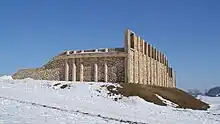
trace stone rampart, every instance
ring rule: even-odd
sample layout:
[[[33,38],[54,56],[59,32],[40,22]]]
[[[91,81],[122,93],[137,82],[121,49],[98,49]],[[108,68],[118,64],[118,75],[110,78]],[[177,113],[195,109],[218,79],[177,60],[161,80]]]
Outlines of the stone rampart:
[[[155,86],[166,87],[176,87],[176,77],[174,69],[169,66],[168,60],[164,53],[160,51],[130,30],[125,31],[124,48],[106,48],[86,50],[71,50],[62,52],[56,56],[50,61],[42,67],[37,69],[26,69],[20,70],[12,76],[15,79],[21,79],[30,77],[31,78],[41,80],[53,80],[70,81],[77,82],[75,81],[86,82],[100,82],[131,83],[135,83]]]

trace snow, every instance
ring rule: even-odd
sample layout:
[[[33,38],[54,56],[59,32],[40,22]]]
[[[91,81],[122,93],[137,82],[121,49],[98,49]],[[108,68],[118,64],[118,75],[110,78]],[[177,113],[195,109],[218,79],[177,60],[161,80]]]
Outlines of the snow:
[[[154,94],[161,100],[163,100],[161,101],[167,105],[167,106],[174,107],[178,107],[178,105],[170,101],[165,99],[157,94]]]
[[[213,97],[203,96],[199,95],[197,98],[197,99],[201,99],[200,100],[210,104],[211,107],[210,107],[209,111],[212,111],[212,113],[220,115],[220,97]]]
[[[12,77],[7,75],[3,75],[5,76],[1,76],[0,79],[3,80],[12,80]]]
[[[15,123],[21,123],[19,124],[27,123],[36,124],[41,123],[45,124],[68,123],[94,123],[99,124],[112,123],[116,124],[119,123],[133,123],[160,124],[199,124],[220,124],[220,98],[201,97],[202,100],[211,104],[211,108],[207,111],[174,108],[175,104],[157,95],[157,97],[161,99],[170,106],[159,106],[148,102],[138,97],[124,97],[119,95],[115,96],[108,96],[108,90],[103,85],[119,85],[110,83],[78,82],[74,83],[70,82],[60,81],[33,80],[33,79],[14,80],[9,76],[0,77],[0,123],[8,124]],[[61,86],[66,85],[68,86],[64,89],[61,89]],[[123,98],[115,102],[114,98]]]

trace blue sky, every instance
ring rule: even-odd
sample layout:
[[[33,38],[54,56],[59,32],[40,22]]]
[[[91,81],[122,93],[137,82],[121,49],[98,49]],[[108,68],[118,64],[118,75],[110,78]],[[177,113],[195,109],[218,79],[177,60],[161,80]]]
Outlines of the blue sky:
[[[0,66],[0,74],[13,74],[18,68],[39,67],[49,60],[55,55],[60,52],[67,49],[80,49],[114,47],[119,47],[123,46],[124,30],[128,27],[148,41],[167,55],[171,65],[177,72],[177,86],[184,89],[195,88],[204,89],[212,87],[220,84],[220,30],[220,0],[140,0],[113,0],[109,1],[101,0],[93,0],[81,1],[67,0],[63,1],[59,0],[38,0],[34,1],[28,0],[20,0],[18,1],[8,0],[6,1],[0,1]]]

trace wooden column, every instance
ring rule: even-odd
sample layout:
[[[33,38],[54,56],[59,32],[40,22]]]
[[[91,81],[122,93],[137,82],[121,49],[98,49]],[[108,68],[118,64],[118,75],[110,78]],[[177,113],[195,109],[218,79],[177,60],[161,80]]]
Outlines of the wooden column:
[[[173,77],[173,81],[172,84],[173,82],[172,87],[175,88],[176,86],[176,73],[174,69],[173,68],[173,73],[172,71]]]
[[[97,82],[98,82],[98,66],[96,62],[94,65],[94,81]]]
[[[98,82],[98,65],[96,61],[94,64],[94,81],[97,82]],[[98,52],[98,49],[96,49],[95,52]]]
[[[159,69],[160,67],[159,63],[160,65],[159,60],[159,51],[157,49],[156,54],[156,59],[157,67],[156,65],[157,69],[157,76],[156,74],[157,80],[157,85],[161,86],[160,83],[159,79],[160,81],[159,77],[160,73]]]
[[[137,42],[138,48],[137,46],[138,52],[137,51],[138,56],[138,83],[141,84],[141,67],[140,69],[141,65],[141,40],[139,35],[137,38]]]
[[[72,62],[72,81],[75,82],[76,82],[76,61],[73,57]],[[73,54],[77,53],[75,52],[77,51],[73,51]]]
[[[145,58],[146,56],[145,61],[146,66],[144,67],[146,67],[145,78],[145,84],[148,84],[148,73],[149,75],[148,68],[148,44],[149,43],[145,42],[145,52],[146,54]]]
[[[150,54],[150,50],[149,43],[147,43],[147,84],[150,85],[150,56],[149,58]]]
[[[138,83],[138,55],[137,46],[138,48],[137,40],[137,36],[136,35],[133,36],[134,38],[133,37],[134,41],[134,51],[133,60],[134,64],[133,62],[134,67],[133,65],[134,68],[133,69],[133,81],[134,79],[133,83]]]
[[[84,73],[82,72],[84,72],[84,68],[83,61],[84,60],[80,59],[80,82],[83,82],[84,78],[82,77],[84,77]],[[81,53],[84,53],[84,51],[81,51]]]
[[[75,59],[73,59],[72,62],[72,81],[75,82],[76,82],[76,68]]]
[[[155,66],[154,55],[154,48],[152,45],[151,50],[152,55],[151,60],[151,85],[155,85],[155,77],[154,79],[155,73],[155,68],[154,64]]]
[[[168,86],[168,80],[167,82],[168,78],[167,76],[168,76],[167,70],[166,61],[165,55],[164,54],[164,68],[165,66],[164,71],[165,75],[164,78],[165,80],[164,81],[166,86]]]
[[[161,54],[159,50],[158,52],[158,82],[160,86],[163,86],[161,82],[161,62],[160,64],[161,60],[160,62],[160,56]]]
[[[104,67],[104,78],[105,82],[108,82],[108,69],[107,62],[107,58],[105,58]],[[108,49],[106,47],[105,52],[108,52]]]
[[[146,57],[146,44],[144,40],[143,41],[143,58],[142,62],[143,70],[143,84],[146,84],[147,80],[147,67],[146,60],[147,62]]]
[[[82,63],[81,62],[83,61],[80,61],[80,82],[83,82],[83,75],[84,67]]]
[[[65,81],[69,81],[69,68],[68,59],[66,59],[65,62]],[[69,51],[66,51],[66,55],[69,55]]]
[[[150,44],[148,45],[149,51],[148,55],[149,53],[149,67],[148,65],[149,69],[149,81],[148,79],[149,83],[147,84],[152,85],[152,60],[151,62],[152,58],[152,46]]]
[[[66,59],[65,62],[65,81],[69,81],[69,70],[68,59]]]
[[[162,85],[166,87],[165,81],[163,80],[165,80],[164,77],[165,73],[164,72],[164,65],[163,60],[164,62],[163,58],[163,56],[164,58],[163,53],[161,53],[161,71],[162,75],[161,73],[162,82],[161,80]]]
[[[167,87],[170,87],[169,84],[170,86],[169,82],[170,84],[169,78],[169,74],[166,72],[168,72],[167,68],[168,70],[167,62],[167,58],[168,57],[164,56],[165,68],[165,83]]]
[[[154,53],[153,51],[154,55],[154,83],[157,87],[157,67],[156,54],[156,48],[154,48]]]
[[[131,70],[132,72],[131,68],[132,69],[130,65],[130,54],[131,42],[134,42],[130,40],[134,40],[130,38],[132,37],[131,36],[132,32],[128,29],[127,29],[124,34],[124,49],[125,53],[129,54],[127,55],[129,56],[125,57],[125,63],[124,61],[125,66],[124,71],[125,69],[125,83],[129,83],[134,81],[131,81],[131,76],[134,76],[132,75],[131,74]]]

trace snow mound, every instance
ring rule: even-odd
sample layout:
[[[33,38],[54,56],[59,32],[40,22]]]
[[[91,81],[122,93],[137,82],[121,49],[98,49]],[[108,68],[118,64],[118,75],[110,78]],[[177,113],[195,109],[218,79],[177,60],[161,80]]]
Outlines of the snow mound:
[[[12,80],[13,79],[12,76],[4,75],[5,76],[1,76],[0,79],[1,80]]]
[[[111,85],[119,86],[117,84],[107,83],[81,82],[71,83],[73,82],[57,81],[42,81],[30,79],[25,79],[21,80],[0,80],[0,123],[30,123],[34,124],[43,123],[86,123],[84,124],[90,123],[103,124],[112,123],[116,124],[119,123],[158,124],[196,124],[220,124],[220,116],[217,112],[216,108],[214,112],[212,110],[206,111],[202,111],[185,109],[181,109],[163,106],[159,106],[152,103],[147,102],[139,97],[135,96],[131,97],[117,96],[110,96],[106,86]],[[158,95],[158,98],[163,99],[167,104],[176,105],[164,99]],[[116,101],[115,98],[121,98]]]

